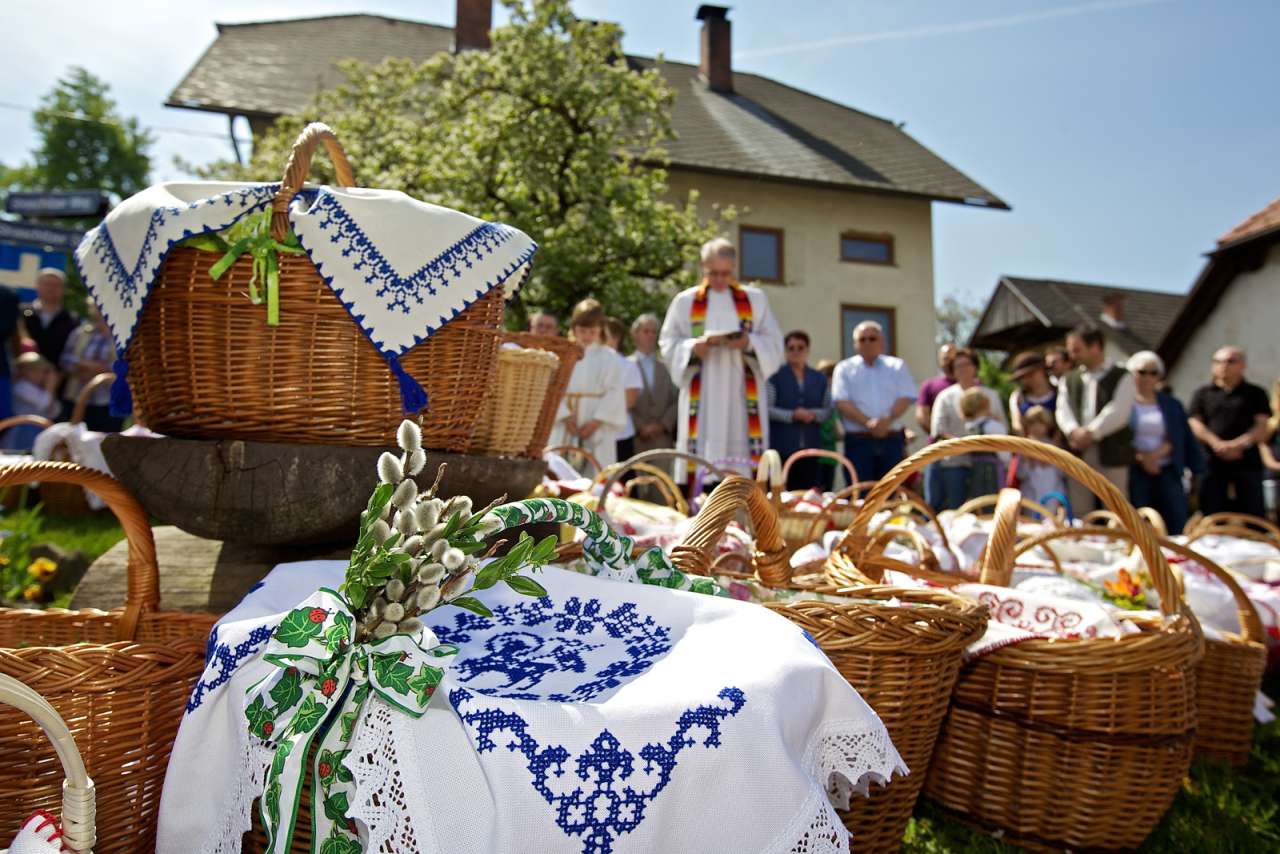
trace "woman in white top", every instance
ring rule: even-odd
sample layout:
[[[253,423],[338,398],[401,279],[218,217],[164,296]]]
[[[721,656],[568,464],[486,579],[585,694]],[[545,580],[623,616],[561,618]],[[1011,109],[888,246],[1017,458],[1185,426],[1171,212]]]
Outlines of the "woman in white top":
[[[1178,400],[1161,389],[1164,373],[1164,363],[1153,351],[1141,351],[1131,356],[1126,366],[1134,378],[1136,393],[1131,419],[1135,460],[1130,469],[1128,489],[1131,503],[1138,507],[1152,507],[1159,512],[1170,532],[1179,534],[1186,524],[1188,513],[1187,493],[1183,486],[1184,469],[1197,474],[1205,468],[1200,446],[1191,433],[1186,412]]]
[[[587,450],[604,468],[616,462],[616,436],[626,423],[626,400],[620,362],[616,352],[602,343],[605,315],[600,303],[588,298],[575,307],[571,321],[573,339],[584,347],[584,356],[575,365],[549,441],[551,446],[570,445]]]
[[[950,374],[955,378],[955,383],[941,392],[934,401],[931,418],[931,433],[938,441],[966,435],[966,420],[960,408],[961,397],[968,389],[981,387],[978,377],[978,362],[976,354],[970,348],[958,348],[949,357]],[[945,459],[935,464],[939,467],[936,475],[941,495],[935,506],[936,510],[957,509],[968,497],[969,470],[972,462],[966,454]],[[1007,433],[1007,424],[1001,399],[994,390],[983,388],[990,401],[990,417],[999,422]]]

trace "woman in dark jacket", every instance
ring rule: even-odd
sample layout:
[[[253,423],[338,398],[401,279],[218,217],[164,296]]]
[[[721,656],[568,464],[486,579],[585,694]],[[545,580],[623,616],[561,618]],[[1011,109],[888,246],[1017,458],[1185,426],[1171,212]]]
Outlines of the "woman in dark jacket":
[[[1131,421],[1134,438],[1135,458],[1129,477],[1129,498],[1136,507],[1150,506],[1159,511],[1171,535],[1181,533],[1188,518],[1187,494],[1183,486],[1184,469],[1197,474],[1204,470],[1204,460],[1198,443],[1191,434],[1185,409],[1177,399],[1159,388],[1164,376],[1164,364],[1156,353],[1142,350],[1130,357],[1127,367],[1135,378],[1136,396]]]
[[[803,330],[787,333],[785,344],[787,363],[768,379],[768,407],[770,422],[770,446],[778,451],[784,461],[798,450],[822,447],[822,425],[831,412],[830,388],[825,375],[807,365],[810,343],[809,336]],[[797,461],[790,470],[786,486],[790,490],[801,490],[813,487],[821,488],[822,470],[818,460],[810,458]]]

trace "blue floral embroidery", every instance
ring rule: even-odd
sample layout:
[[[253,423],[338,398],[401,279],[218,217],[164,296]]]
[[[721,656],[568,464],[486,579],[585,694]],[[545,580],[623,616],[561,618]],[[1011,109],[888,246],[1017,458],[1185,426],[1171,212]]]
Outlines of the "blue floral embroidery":
[[[736,715],[746,703],[743,690],[729,686],[718,693],[719,700],[728,701],[728,706],[704,705],[684,711],[677,720],[675,733],[664,743],[647,743],[639,752],[644,778],[633,779],[637,758],[607,729],[601,731],[588,748],[575,758],[571,767],[578,783],[571,791],[556,792],[550,784],[550,777],[564,777],[571,754],[562,745],[540,746],[521,715],[492,708],[463,711],[474,699],[474,695],[464,689],[451,690],[449,700],[473,732],[477,752],[483,754],[496,750],[495,733],[508,732],[512,737],[505,747],[524,756],[534,789],[556,811],[555,822],[568,837],[581,837],[583,854],[610,854],[617,838],[636,829],[644,821],[646,808],[669,783],[681,752],[699,743],[690,733],[694,730],[706,731],[700,743],[709,749],[721,746],[721,722]]]
[[[329,241],[338,247],[343,257],[351,259],[352,269],[363,272],[365,284],[377,286],[376,296],[387,299],[386,309],[409,314],[413,305],[423,305],[426,295],[436,296],[440,290],[450,287],[450,281],[462,278],[464,269],[469,269],[512,239],[522,236],[519,231],[501,223],[484,223],[410,275],[400,276],[360,226],[332,194],[320,192],[309,211],[317,217],[317,228],[327,233]],[[526,263],[533,254],[532,248],[511,262],[484,290],[477,290],[476,298],[504,280]],[[442,326],[452,318],[441,317],[438,322]],[[454,309],[453,316],[457,315],[461,309]]]
[[[672,647],[671,629],[639,611],[635,603],[622,603],[608,610],[598,599],[583,600],[575,596],[558,605],[551,597],[494,607],[492,619],[458,610],[452,623],[431,626],[441,643],[455,644],[462,650],[453,665],[460,681],[476,693],[510,698],[562,702],[587,702],[644,672]],[[557,690],[535,692],[546,677],[557,677]],[[564,681],[573,673],[586,676],[569,686]]]
[[[279,185],[274,184],[241,188],[184,205],[159,208],[153,211],[138,257],[129,266],[122,260],[106,225],[98,226],[90,250],[106,276],[106,283],[90,282],[96,289],[108,284],[118,295],[123,306],[131,309],[140,290],[149,287],[165,254],[154,251],[160,232],[170,221],[185,212],[222,203],[228,207],[240,207],[229,221],[201,229],[217,231],[227,227],[246,214],[262,207],[270,202]],[[179,240],[197,233],[185,227],[182,234],[170,236],[166,250]]]
[[[206,647],[205,670],[196,683],[186,706],[186,713],[194,711],[203,703],[207,695],[228,681],[242,661],[258,652],[267,642],[275,628],[274,624],[265,624],[252,629],[246,639],[233,647],[226,643],[218,643],[219,626],[215,626],[211,633]]]

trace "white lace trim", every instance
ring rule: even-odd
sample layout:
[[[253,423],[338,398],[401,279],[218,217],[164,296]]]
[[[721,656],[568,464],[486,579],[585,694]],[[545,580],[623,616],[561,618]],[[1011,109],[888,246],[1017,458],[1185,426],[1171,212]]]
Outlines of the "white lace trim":
[[[236,727],[239,764],[232,789],[222,813],[222,823],[218,832],[207,839],[195,854],[241,854],[244,834],[251,829],[252,821],[251,814],[254,802],[260,796],[265,784],[265,778],[274,754],[273,749],[264,741],[251,737],[246,727]]]
[[[410,802],[425,803],[425,794],[417,791],[410,792],[405,780],[413,775],[400,775],[396,743],[413,744],[412,740],[402,741],[402,735],[394,732],[398,719],[404,717],[375,696],[370,698],[353,735],[351,752],[348,759],[355,783],[356,791],[349,815],[366,829],[365,851],[392,854],[420,854],[423,850],[419,845],[411,817]]]
[[[825,784],[828,798],[838,809],[847,809],[852,794],[867,795],[871,783],[886,785],[895,773],[905,776],[910,773],[883,725],[878,725],[878,718],[875,725],[862,720],[849,720],[829,722],[817,730],[811,738],[805,755],[804,766],[814,778]]]

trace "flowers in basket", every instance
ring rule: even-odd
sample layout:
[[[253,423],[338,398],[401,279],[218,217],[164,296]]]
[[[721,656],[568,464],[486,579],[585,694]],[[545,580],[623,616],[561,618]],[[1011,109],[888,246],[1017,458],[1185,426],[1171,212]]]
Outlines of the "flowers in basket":
[[[585,571],[618,579],[714,594],[723,592],[712,579],[688,577],[675,568],[660,549],[653,548],[634,558],[632,540],[614,533],[594,512],[560,499],[529,499],[501,505],[502,498],[476,512],[470,498],[458,496],[445,501],[437,496],[444,465],[430,488],[421,493],[414,479],[427,465],[418,426],[405,420],[397,432],[401,454],[383,453],[377,462],[379,480],[361,517],[358,538],[339,590],[321,589],[285,614],[271,635],[262,657],[277,668],[249,690],[245,714],[250,733],[273,746],[273,758],[263,782],[260,808],[270,853],[289,850],[309,756],[315,748],[312,796],[313,844],[321,852],[362,852],[358,827],[348,818],[357,783],[346,762],[355,728],[373,698],[400,713],[422,717],[459,649],[440,642],[421,618],[430,611],[448,604],[488,617],[490,610],[476,595],[502,582],[523,596],[546,597],[546,590],[524,571],[539,569],[556,558],[556,537],[535,541],[526,534],[504,555],[487,561],[506,541],[489,546],[487,540],[507,528],[537,522],[572,524],[587,532],[583,547]]]

